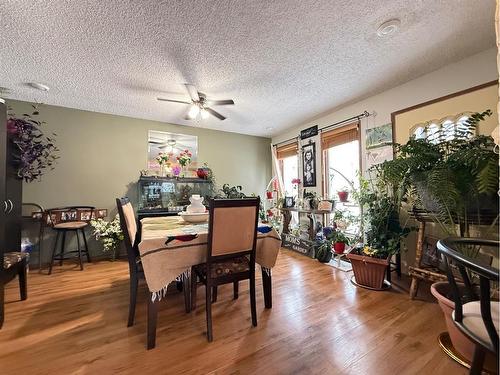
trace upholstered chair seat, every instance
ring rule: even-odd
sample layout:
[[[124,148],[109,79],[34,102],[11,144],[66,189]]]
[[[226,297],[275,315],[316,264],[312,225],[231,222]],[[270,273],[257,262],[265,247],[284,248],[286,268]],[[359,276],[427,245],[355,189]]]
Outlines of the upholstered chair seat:
[[[3,264],[4,270],[6,270],[16,265],[25,259],[28,258],[28,254],[23,252],[9,252],[4,254]]]
[[[462,320],[463,330],[466,330],[469,335],[474,337],[481,342],[487,347],[491,346],[489,336],[481,314],[480,305],[480,300],[463,304],[463,316]],[[500,334],[499,326],[500,310],[499,301],[492,301],[490,305],[491,309],[491,314],[494,326],[498,334]],[[453,312],[453,320],[455,318]]]
[[[81,229],[87,226],[88,224],[87,222],[75,221],[73,222],[67,222],[59,223],[53,226],[54,229]]]
[[[241,256],[241,257],[229,259],[217,262],[211,263],[211,278],[215,278],[248,271],[250,266],[248,256]],[[196,272],[200,273],[204,276],[206,276],[207,270],[207,264],[202,264],[194,267]]]

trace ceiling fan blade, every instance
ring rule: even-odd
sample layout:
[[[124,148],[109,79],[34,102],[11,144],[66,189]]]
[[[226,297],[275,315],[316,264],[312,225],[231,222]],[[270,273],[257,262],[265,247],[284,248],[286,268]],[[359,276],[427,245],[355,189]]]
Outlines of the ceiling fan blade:
[[[226,118],[226,117],[219,113],[208,107],[205,107],[205,109],[207,112],[221,120],[225,120]]]
[[[207,104],[212,105],[233,105],[235,104],[233,100],[231,99],[227,99],[229,100],[209,100],[208,99]]]
[[[170,99],[160,98],[158,96],[157,100],[162,101],[178,103],[187,104],[191,104],[191,103],[186,101],[172,100]]]
[[[149,140],[149,143],[152,144],[164,144],[164,142],[161,142]]]
[[[192,100],[196,102],[200,101],[200,98],[197,90],[194,85],[189,84],[185,84],[187,90]]]

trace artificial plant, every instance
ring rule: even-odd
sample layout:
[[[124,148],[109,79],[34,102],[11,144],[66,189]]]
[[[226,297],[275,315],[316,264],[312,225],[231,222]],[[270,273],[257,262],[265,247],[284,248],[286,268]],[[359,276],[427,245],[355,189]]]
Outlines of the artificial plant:
[[[34,118],[39,115],[38,106],[33,105],[33,112],[29,114],[24,113],[22,118],[10,113],[7,122],[7,130],[11,141],[15,146],[12,153],[13,162],[17,170],[17,176],[27,182],[31,182],[37,180],[45,173],[46,169],[54,169],[54,163],[59,158],[58,154],[59,150],[55,144],[56,133],[52,133],[50,137],[43,134],[42,127],[45,123]]]

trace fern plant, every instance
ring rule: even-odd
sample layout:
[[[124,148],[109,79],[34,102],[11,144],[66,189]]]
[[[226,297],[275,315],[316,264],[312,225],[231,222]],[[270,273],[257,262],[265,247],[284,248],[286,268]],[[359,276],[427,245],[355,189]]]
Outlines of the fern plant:
[[[483,135],[475,136],[478,123],[493,114],[489,109],[483,112],[471,114],[462,126],[458,126],[452,139],[441,128],[434,134],[432,139],[416,139],[412,137],[405,145],[396,145],[396,156],[393,160],[385,162],[376,167],[380,178],[386,184],[398,187],[403,200],[413,203],[415,207],[423,209],[449,234],[467,236],[471,222],[481,220],[482,213],[489,211],[498,217],[498,200],[496,195],[499,183],[498,156],[494,151],[495,144],[492,137]],[[457,234],[457,227],[461,228]]]

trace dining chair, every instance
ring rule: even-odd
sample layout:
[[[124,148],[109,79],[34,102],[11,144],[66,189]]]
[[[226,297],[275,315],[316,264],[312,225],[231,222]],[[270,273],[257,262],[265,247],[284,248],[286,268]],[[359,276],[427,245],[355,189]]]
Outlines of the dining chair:
[[[27,253],[21,252],[8,252],[3,254],[3,263],[0,270],[0,329],[2,328],[4,320],[4,288],[6,284],[14,279],[18,276],[20,291],[20,300],[27,300],[27,271],[28,257]]]
[[[124,241],[127,252],[130,280],[130,293],[129,310],[127,327],[131,327],[134,323],[139,280],[145,278],[138,247],[140,240],[140,233],[132,205],[128,197],[116,198],[117,207],[120,220],[120,226],[124,236]],[[153,301],[153,295],[150,291],[148,294],[147,343],[147,350],[155,348],[158,305],[158,301]],[[188,285],[183,285],[186,312],[190,312],[190,289]]]
[[[48,274],[51,275],[53,266],[55,260],[59,260],[59,265],[63,266],[63,261],[69,259],[68,255],[75,254],[79,261],[80,268],[83,272],[83,268],[82,254],[86,254],[87,262],[91,264],[91,260],[86,237],[85,229],[89,224],[96,207],[80,205],[81,206],[70,206],[51,209],[47,210],[47,215],[48,223],[56,233],[56,237],[52,253]],[[67,233],[74,233],[77,241],[77,250],[67,251],[65,247]],[[62,240],[59,253],[56,253],[60,236]],[[79,233],[82,235],[84,247],[82,250],[81,246]]]
[[[470,374],[481,374],[486,353],[490,352],[498,358],[499,350],[499,301],[491,301],[490,284],[495,283],[498,287],[499,275],[499,270],[486,264],[482,264],[477,260],[463,254],[460,250],[473,247],[477,248],[483,246],[492,247],[498,252],[500,242],[492,240],[486,240],[475,238],[450,238],[437,241],[437,250],[440,254],[447,271],[447,277],[450,284],[455,306],[452,317],[457,327],[475,343],[474,355],[470,369]],[[457,275],[459,274],[464,287],[458,288]],[[479,281],[479,288],[474,285],[474,281]],[[498,373],[498,359],[496,363],[496,373]]]
[[[206,301],[207,341],[213,341],[212,324],[212,313],[211,308],[213,287],[224,284],[232,283],[235,287],[235,298],[237,298],[237,282],[248,279],[250,287],[250,298],[252,325],[257,326],[255,283],[255,261],[258,217],[259,212],[260,198],[229,199],[213,199],[209,201],[209,224],[206,263],[192,267],[191,287],[192,310],[196,299],[196,276],[205,285]]]

